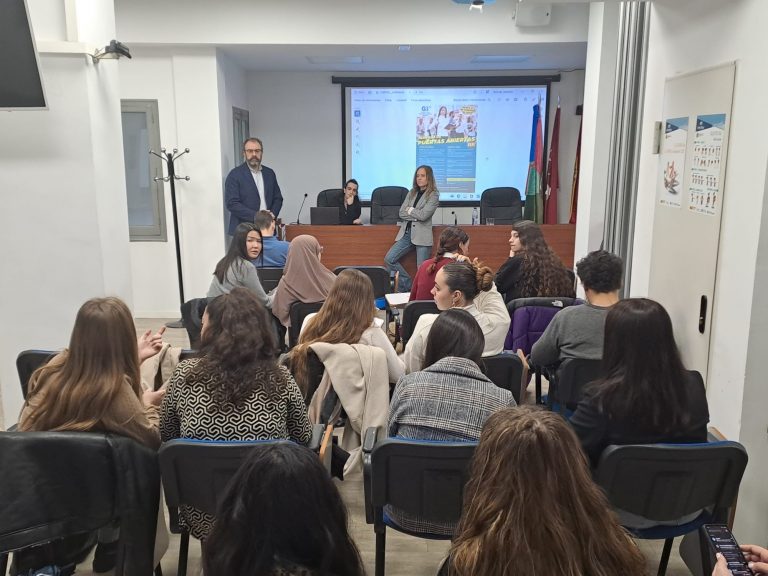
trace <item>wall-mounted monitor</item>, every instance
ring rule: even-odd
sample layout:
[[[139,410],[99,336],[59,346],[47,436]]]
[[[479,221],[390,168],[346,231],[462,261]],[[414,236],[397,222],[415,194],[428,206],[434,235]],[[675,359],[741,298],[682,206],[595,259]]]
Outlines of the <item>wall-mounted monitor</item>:
[[[28,11],[25,0],[0,0],[0,110],[43,110],[47,108],[35,43]]]

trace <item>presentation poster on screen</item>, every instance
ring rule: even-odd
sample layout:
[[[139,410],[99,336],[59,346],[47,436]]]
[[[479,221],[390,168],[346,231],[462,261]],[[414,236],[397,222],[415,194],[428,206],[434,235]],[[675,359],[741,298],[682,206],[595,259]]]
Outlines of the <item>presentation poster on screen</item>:
[[[432,166],[442,202],[477,203],[484,189],[502,186],[514,187],[524,193],[530,153],[530,135],[533,105],[540,102],[546,111],[546,86],[517,86],[428,88],[350,88],[347,100],[347,120],[346,175],[360,181],[360,200],[368,200],[375,187],[395,185],[411,188],[416,167],[422,165]]]

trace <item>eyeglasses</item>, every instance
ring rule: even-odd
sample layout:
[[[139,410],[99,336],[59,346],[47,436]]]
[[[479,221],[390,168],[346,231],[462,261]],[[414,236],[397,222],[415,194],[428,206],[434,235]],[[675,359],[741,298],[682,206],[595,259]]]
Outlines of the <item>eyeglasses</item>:
[[[243,151],[247,154],[252,153],[261,153],[264,151],[261,149],[246,149]]]

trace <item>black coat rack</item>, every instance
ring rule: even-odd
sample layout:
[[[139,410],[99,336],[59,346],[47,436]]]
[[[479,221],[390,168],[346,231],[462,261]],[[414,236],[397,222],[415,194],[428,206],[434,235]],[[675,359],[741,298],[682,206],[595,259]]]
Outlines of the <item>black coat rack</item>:
[[[183,152],[179,153],[177,148],[173,148],[172,152],[167,152],[166,148],[162,148],[160,154],[151,149],[149,153],[162,159],[166,166],[168,175],[164,177],[155,177],[154,181],[170,182],[175,245],[180,305],[185,302],[183,283],[182,264],[181,257],[177,208],[175,185],[175,180],[190,180],[190,176],[180,176],[175,173],[175,161],[185,154],[189,153],[189,149],[185,148]],[[180,321],[166,324],[169,327],[183,327]]]

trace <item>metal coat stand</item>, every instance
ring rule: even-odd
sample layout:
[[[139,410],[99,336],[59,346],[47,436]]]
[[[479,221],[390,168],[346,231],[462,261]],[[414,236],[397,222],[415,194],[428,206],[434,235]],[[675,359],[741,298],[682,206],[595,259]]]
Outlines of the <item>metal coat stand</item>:
[[[175,174],[175,161],[185,154],[189,153],[189,149],[185,148],[183,152],[179,153],[177,148],[173,148],[172,152],[167,152],[166,148],[162,148],[160,154],[151,149],[149,153],[162,159],[166,166],[168,175],[164,177],[155,177],[154,181],[170,182],[173,221],[174,227],[174,234],[180,304],[185,302],[183,283],[183,279],[177,208],[175,185],[175,180],[190,180],[190,176],[180,176]],[[166,323],[166,326],[173,328],[182,328],[183,324],[179,321]]]

